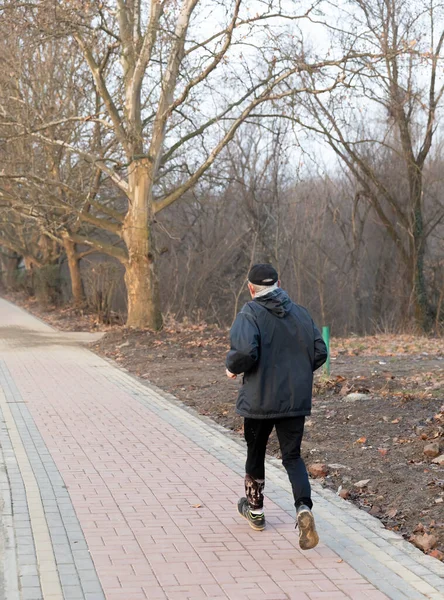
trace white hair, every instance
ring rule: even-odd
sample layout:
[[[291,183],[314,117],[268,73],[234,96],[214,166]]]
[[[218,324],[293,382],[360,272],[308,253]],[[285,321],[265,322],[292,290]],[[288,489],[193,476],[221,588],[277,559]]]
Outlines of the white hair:
[[[259,285],[249,282],[252,286],[255,292],[255,298],[267,295],[269,293],[277,289],[278,289],[278,284],[277,282],[271,285]]]

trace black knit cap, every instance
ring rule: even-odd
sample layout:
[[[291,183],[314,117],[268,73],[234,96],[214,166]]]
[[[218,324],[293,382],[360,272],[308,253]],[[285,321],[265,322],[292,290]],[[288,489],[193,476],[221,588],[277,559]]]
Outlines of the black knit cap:
[[[271,286],[277,282],[279,277],[277,272],[274,267],[270,264],[255,264],[251,269],[248,275],[248,279],[250,283],[257,285]]]

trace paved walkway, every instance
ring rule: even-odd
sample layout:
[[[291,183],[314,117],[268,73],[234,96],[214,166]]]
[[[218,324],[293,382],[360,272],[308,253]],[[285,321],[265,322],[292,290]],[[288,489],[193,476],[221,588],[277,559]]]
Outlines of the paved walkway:
[[[79,345],[88,337],[59,333],[17,308],[0,299],[0,475],[3,541],[3,597],[7,600],[198,600],[202,599],[319,600],[444,599],[444,565],[420,553],[394,533],[384,530],[378,521],[315,485],[316,516],[323,544],[304,554],[298,548],[290,489],[279,462],[270,460],[267,469],[267,530],[255,533],[236,515],[235,506],[243,486],[244,449],[228,433],[186,409],[172,397],[140,382]]]

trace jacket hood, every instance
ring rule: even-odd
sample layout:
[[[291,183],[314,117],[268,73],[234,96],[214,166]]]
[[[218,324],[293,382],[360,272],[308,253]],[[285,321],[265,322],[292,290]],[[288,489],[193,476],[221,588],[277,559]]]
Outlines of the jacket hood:
[[[287,293],[279,288],[273,291],[266,295],[258,298],[255,298],[254,301],[260,304],[274,315],[280,318],[284,317],[291,311],[292,302]]]

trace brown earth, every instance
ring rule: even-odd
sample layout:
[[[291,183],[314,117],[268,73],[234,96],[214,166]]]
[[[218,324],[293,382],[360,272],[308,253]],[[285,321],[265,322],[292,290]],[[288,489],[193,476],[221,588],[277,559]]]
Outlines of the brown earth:
[[[341,494],[382,521],[386,527],[398,531],[408,539],[415,537],[418,544],[435,537],[437,542],[433,555],[442,560],[444,549],[444,465],[439,466],[423,453],[426,444],[437,443],[444,454],[444,339],[397,335],[380,335],[362,338],[332,339],[332,362],[331,375],[317,374],[314,387],[313,413],[306,423],[303,454],[308,466],[318,462],[327,465],[328,475],[320,480],[323,485],[336,491],[342,488]],[[225,377],[224,361],[228,340],[228,333],[212,326],[169,323],[162,332],[134,331],[117,326],[107,326],[108,332],[93,349],[100,354],[114,360],[133,374],[173,394],[188,405],[242,436],[242,419],[236,415],[234,409],[239,383]],[[101,327],[91,315],[80,315],[74,311],[44,311],[28,304],[27,308],[56,327],[74,330],[96,329]],[[277,441],[273,435],[269,446],[270,455],[280,456]],[[363,480],[370,480],[362,490],[354,485]],[[362,394],[354,400],[349,394],[355,392]]]

